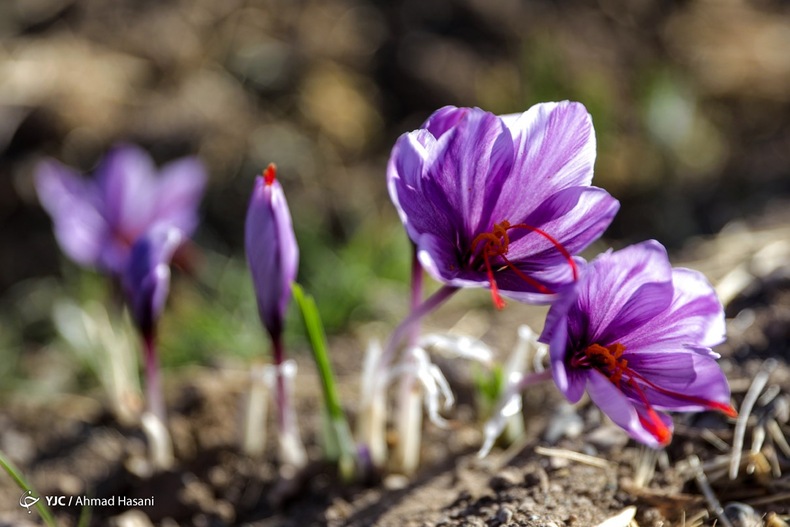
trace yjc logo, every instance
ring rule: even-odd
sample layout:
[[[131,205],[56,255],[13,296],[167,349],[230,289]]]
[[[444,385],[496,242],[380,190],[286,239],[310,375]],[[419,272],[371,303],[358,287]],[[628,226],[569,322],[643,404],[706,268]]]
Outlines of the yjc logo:
[[[28,490],[21,495],[19,502],[20,506],[26,508],[29,514],[31,513],[30,507],[34,506],[41,498],[33,496],[31,490]]]

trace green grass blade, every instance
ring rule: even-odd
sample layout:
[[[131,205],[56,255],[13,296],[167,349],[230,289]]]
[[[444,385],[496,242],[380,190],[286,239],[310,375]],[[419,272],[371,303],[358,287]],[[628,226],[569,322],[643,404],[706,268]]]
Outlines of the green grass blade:
[[[340,451],[339,467],[344,478],[350,479],[353,473],[355,454],[356,450],[347,420],[340,402],[334,377],[329,359],[325,333],[322,321],[313,297],[305,293],[299,284],[293,284],[293,295],[300,310],[316,364],[321,379],[326,409],[336,441]]]
[[[4,454],[0,451],[0,465],[24,492],[31,492],[37,496],[38,495],[27,482],[24,478],[21,473]],[[46,504],[45,500],[39,499],[35,505],[45,523],[50,527],[58,527],[53,514]]]

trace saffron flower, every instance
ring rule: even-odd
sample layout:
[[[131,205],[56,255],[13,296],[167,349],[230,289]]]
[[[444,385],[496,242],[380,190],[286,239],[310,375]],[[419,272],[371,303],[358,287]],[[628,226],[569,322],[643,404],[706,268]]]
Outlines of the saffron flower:
[[[577,262],[572,257],[597,239],[610,224],[620,204],[605,191],[591,186],[596,144],[591,118],[582,103],[565,102],[537,104],[522,114],[497,116],[477,108],[444,107],[435,112],[418,130],[402,135],[394,147],[388,164],[388,186],[390,195],[409,236],[417,248],[419,262],[433,278],[451,287],[489,287],[497,308],[505,306],[500,293],[520,301],[542,303],[551,301],[554,294],[578,276]]]
[[[170,262],[175,252],[184,240],[184,234],[176,227],[158,224],[137,240],[131,249],[128,265],[122,277],[122,286],[135,323],[143,336],[146,377],[147,403],[151,412],[161,423],[165,422],[166,412],[160,385],[159,370],[155,339],[156,333],[156,324],[163,309],[168,295],[170,282]]]
[[[274,340],[279,340],[283,329],[285,316],[292,297],[292,285],[296,277],[298,267],[299,251],[293,230],[290,212],[282,187],[276,177],[276,167],[271,163],[262,176],[257,177],[255,183],[247,214],[245,226],[245,246],[247,259],[255,289],[259,314],[264,325]]]
[[[122,284],[135,322],[146,340],[154,337],[156,323],[164,307],[169,290],[170,278],[170,263],[175,252],[184,240],[183,232],[173,226],[160,225],[151,229],[132,246],[128,265],[122,277]]]
[[[132,145],[119,145],[109,152],[101,162],[92,181],[84,179],[74,170],[54,160],[43,161],[36,167],[35,182],[40,201],[53,220],[56,237],[63,251],[76,263],[120,277],[126,269],[132,245],[155,225],[166,225],[176,227],[189,237],[198,223],[197,208],[206,183],[206,172],[201,162],[192,156],[169,162],[158,171],[150,157],[144,150]]]
[[[276,166],[270,163],[262,175],[256,178],[245,221],[245,250],[255,290],[259,315],[272,340],[274,367],[276,371],[276,382],[275,399],[279,429],[278,434],[281,457],[286,465],[301,467],[305,465],[307,458],[299,435],[297,419],[291,400],[296,365],[291,361],[285,361],[285,356],[282,337],[286,313],[292,297],[292,287],[297,274],[299,251],[293,230],[289,208],[282,188],[276,177]]]
[[[586,390],[595,404],[634,439],[653,447],[667,444],[671,438],[673,426],[667,411],[694,411],[717,410],[729,416],[737,415],[730,403],[730,390],[726,379],[716,361],[719,356],[710,349],[724,340],[725,330],[723,308],[711,286],[701,274],[693,270],[671,267],[665,248],[655,241],[647,241],[621,250],[602,254],[587,266],[575,287],[551,306],[540,341],[549,344],[553,379],[570,402],[577,402]]]

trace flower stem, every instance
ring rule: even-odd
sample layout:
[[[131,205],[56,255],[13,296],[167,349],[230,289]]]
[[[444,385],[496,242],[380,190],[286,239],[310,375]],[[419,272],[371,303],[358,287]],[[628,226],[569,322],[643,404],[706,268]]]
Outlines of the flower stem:
[[[282,342],[282,334],[272,335],[273,360],[276,370],[276,377],[275,400],[277,411],[277,423],[280,430],[284,430],[286,423],[285,410],[289,403],[286,393],[285,386],[285,379],[280,370],[284,360],[284,350]]]
[[[166,408],[164,402],[161,385],[159,363],[155,343],[155,334],[152,332],[144,335],[144,356],[146,376],[146,393],[147,405],[150,412],[165,426],[166,420]]]
[[[294,377],[296,373],[296,364],[292,361],[284,361],[284,351],[281,334],[272,334],[273,348],[273,358],[276,372],[275,387],[275,404],[277,412],[278,434],[281,458],[283,463],[298,468],[304,467],[307,462],[307,456],[301,441],[296,417],[291,398]]]
[[[552,375],[550,369],[525,375],[511,373],[510,378],[506,380],[507,384],[499,397],[499,401],[491,417],[484,426],[484,442],[477,456],[482,459],[489,453],[495,442],[507,425],[511,417],[521,412],[521,393],[530,385],[551,379]]]
[[[395,329],[391,335],[386,347],[382,355],[380,364],[382,369],[387,368],[400,343],[413,329],[413,325],[437,308],[460,289],[454,286],[444,285],[427,299],[411,310],[411,312]]]
[[[163,396],[160,377],[160,371],[155,343],[155,335],[153,331],[146,331],[143,336],[144,346],[144,356],[146,376],[146,402],[148,410],[143,413],[141,422],[144,433],[148,439],[152,464],[158,470],[167,470],[173,465],[172,442],[167,428],[166,409]]]
[[[415,472],[419,463],[421,444],[421,431],[423,418],[421,389],[417,382],[416,368],[407,368],[400,381],[396,422],[396,427],[398,431],[398,447],[395,452],[395,464],[406,474],[411,474]],[[416,246],[412,243],[411,289],[410,302],[410,309],[413,313],[419,306],[422,298],[423,269],[418,259]],[[409,347],[416,345],[419,335],[420,319],[413,321],[407,329],[408,333],[407,341]],[[414,363],[415,359],[410,353],[405,359]]]
[[[417,253],[417,247],[412,243],[412,251],[411,284],[410,309],[413,311],[418,308],[422,298],[423,286],[423,268],[419,261]],[[412,325],[412,329],[409,336],[409,344],[412,345],[416,343],[419,335],[419,320]]]
[[[516,391],[519,393],[523,391],[528,387],[534,384],[552,379],[552,373],[550,369],[547,369],[541,372],[538,372],[525,375],[520,379],[516,385]]]

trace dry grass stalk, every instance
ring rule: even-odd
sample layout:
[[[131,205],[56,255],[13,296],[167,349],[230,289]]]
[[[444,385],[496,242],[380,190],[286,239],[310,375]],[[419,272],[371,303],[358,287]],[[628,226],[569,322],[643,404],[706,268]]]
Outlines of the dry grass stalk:
[[[572,451],[566,449],[552,448],[537,446],[535,449],[535,453],[541,455],[558,458],[562,458],[600,468],[615,468],[612,463],[601,458],[580,453]]]

